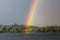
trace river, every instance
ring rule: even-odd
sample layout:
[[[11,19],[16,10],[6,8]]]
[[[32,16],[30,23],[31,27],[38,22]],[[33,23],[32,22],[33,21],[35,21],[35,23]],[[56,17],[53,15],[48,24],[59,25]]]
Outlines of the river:
[[[31,33],[27,34],[21,33],[0,33],[0,40],[60,40],[60,33],[56,32],[39,32],[37,33]]]

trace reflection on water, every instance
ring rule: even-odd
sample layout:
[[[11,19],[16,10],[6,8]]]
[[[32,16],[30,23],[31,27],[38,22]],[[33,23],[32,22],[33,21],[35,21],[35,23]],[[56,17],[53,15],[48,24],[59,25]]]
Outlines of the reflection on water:
[[[0,40],[60,40],[60,33],[55,33],[51,32],[53,33],[50,33],[46,32],[48,33],[42,32],[44,33],[40,32],[42,33],[32,33],[28,34],[18,33],[0,33]]]

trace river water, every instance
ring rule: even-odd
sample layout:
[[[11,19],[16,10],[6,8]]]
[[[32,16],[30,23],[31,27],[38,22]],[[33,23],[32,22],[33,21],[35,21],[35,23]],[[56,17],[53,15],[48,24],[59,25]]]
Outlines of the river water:
[[[60,40],[60,33],[56,32],[45,32],[47,33],[43,32],[40,32],[36,33],[31,33],[27,34],[21,33],[0,33],[0,40]]]

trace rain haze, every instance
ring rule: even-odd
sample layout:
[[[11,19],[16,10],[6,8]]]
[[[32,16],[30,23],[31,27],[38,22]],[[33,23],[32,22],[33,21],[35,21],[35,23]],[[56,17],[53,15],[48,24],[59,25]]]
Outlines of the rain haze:
[[[0,24],[5,24],[3,25],[8,24],[16,24],[14,23],[19,24],[24,24],[26,22],[27,16],[29,9],[30,6],[32,2],[32,0],[0,0]],[[39,0],[39,2],[37,6],[37,11],[36,9],[35,15],[33,20],[32,25],[39,25],[37,26],[42,25],[60,25],[60,0]]]

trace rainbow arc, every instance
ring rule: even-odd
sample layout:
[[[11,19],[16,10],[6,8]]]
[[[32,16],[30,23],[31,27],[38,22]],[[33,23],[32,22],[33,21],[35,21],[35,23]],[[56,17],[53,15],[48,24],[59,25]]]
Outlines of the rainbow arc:
[[[32,23],[32,21],[34,17],[36,9],[38,4],[38,0],[31,0],[33,1],[31,5],[30,6],[28,13],[27,19],[25,25],[26,25],[24,30],[26,30],[23,32],[28,33],[29,29],[30,31],[29,27]]]

